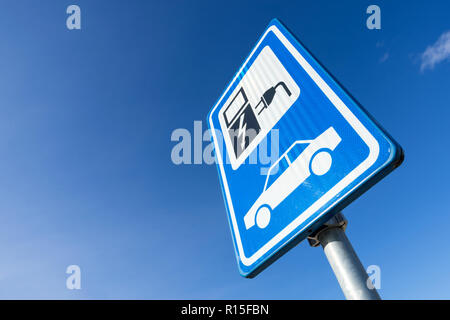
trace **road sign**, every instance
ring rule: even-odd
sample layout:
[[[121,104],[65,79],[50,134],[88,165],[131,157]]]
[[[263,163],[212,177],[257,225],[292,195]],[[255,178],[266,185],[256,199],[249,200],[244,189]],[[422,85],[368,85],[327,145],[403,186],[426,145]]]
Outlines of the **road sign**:
[[[240,271],[243,276],[253,277],[288,250],[311,233],[402,162],[403,156],[401,147],[372,120],[360,106],[278,20],[273,20],[218,101],[208,115],[208,123],[212,133],[218,164],[218,168]],[[258,159],[258,151],[264,146],[280,155],[269,165],[251,159]],[[272,139],[275,132],[278,139]]]

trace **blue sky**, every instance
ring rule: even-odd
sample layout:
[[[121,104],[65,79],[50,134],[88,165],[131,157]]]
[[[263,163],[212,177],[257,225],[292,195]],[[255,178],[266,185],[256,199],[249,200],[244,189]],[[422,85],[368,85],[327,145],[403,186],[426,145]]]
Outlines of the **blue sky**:
[[[212,165],[174,165],[170,156],[175,143],[170,140],[171,133],[178,128],[193,130],[193,120],[205,120],[207,114],[270,21],[278,17],[404,148],[406,157],[403,165],[344,210],[349,222],[347,234],[365,266],[375,264],[381,267],[381,296],[386,299],[449,298],[450,276],[448,270],[450,263],[448,228],[450,224],[449,171],[450,67],[448,56],[449,4],[443,1],[395,1],[296,1],[157,2],[153,1],[20,1],[5,3],[0,11],[0,146],[3,151],[0,165],[0,298],[124,299],[342,299],[343,295],[321,249],[301,243],[253,280],[239,276],[216,168]],[[66,290],[66,267],[73,264],[80,265],[82,274],[82,290]],[[71,4],[80,5],[83,29],[70,31],[66,27],[66,7]],[[372,3],[381,7],[381,30],[367,30],[365,9]]]

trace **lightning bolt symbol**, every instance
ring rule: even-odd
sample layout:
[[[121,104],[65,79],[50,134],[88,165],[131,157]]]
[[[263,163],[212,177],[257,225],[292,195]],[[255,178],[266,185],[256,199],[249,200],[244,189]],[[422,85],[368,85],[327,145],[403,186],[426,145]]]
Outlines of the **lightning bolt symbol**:
[[[243,113],[240,118],[238,136],[238,140],[243,134],[243,137],[241,141],[241,149],[243,150],[245,146],[245,135],[247,123],[244,123],[244,119],[245,113]]]

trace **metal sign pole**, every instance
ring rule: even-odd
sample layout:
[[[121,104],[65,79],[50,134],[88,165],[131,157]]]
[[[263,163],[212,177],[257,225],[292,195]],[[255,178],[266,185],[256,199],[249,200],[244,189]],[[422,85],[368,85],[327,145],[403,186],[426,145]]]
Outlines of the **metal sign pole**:
[[[349,300],[379,300],[381,299],[378,293],[368,280],[369,277],[352,246],[345,234],[345,230],[347,222],[341,212],[331,219],[321,228],[308,238],[310,245],[314,247],[321,245],[345,296]]]

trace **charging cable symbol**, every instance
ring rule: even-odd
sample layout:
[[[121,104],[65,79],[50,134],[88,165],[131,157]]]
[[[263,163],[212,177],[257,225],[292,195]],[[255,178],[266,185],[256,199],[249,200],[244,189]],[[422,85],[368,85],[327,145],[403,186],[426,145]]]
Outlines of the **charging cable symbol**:
[[[259,103],[256,105],[255,110],[257,110],[260,106],[262,103],[262,107],[258,113],[259,116],[265,108],[266,109],[271,103],[272,102],[276,92],[277,87],[282,86],[283,90],[284,89],[288,96],[291,96],[291,92],[283,81],[280,81],[278,84],[268,89],[262,96]]]

